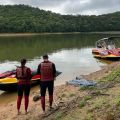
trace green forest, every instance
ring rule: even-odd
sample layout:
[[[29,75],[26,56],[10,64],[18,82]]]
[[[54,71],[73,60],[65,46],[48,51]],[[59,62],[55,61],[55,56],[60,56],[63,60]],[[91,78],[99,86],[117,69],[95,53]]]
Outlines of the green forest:
[[[0,33],[13,33],[28,32],[33,33],[33,32],[37,33],[44,32],[84,32],[94,32],[101,31],[99,32],[108,31],[120,31],[120,12],[118,12],[107,14],[97,16],[93,15],[92,16],[84,15],[63,15],[51,12],[52,11],[46,11],[38,9],[40,8],[35,8],[25,5],[4,5],[6,6],[0,5]]]

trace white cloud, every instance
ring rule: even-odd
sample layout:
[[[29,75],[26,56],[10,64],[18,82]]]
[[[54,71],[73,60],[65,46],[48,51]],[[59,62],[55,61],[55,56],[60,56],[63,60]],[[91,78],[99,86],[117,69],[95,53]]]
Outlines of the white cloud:
[[[35,7],[39,7],[40,9],[49,10],[50,10],[57,13],[66,14],[90,14],[88,15],[95,14],[102,14],[118,11],[120,11],[120,0],[0,0],[0,4],[5,4],[3,5],[10,4],[21,4],[30,5]]]
[[[2,5],[6,5],[10,4],[11,5],[15,3],[11,0],[0,0],[0,4]]]

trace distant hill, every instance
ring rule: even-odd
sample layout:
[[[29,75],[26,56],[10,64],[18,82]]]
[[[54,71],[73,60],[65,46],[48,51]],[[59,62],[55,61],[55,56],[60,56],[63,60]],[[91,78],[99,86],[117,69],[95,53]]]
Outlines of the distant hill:
[[[22,32],[85,32],[104,31],[120,31],[120,12],[116,12],[114,13],[96,16],[95,15],[89,16],[75,15],[77,16],[71,15],[62,15],[54,13],[53,13],[50,11],[46,11],[35,8],[25,5],[7,5],[5,6],[1,5],[0,8],[0,32],[3,33],[7,32],[9,33],[13,33],[13,32],[17,33]]]

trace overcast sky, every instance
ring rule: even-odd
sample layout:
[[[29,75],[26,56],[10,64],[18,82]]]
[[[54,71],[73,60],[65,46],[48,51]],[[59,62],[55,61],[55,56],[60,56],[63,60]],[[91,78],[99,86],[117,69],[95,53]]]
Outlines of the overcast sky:
[[[0,4],[2,5],[11,4],[11,5],[16,4],[22,4],[29,5],[35,7],[37,7],[41,9],[48,10],[58,13],[65,14],[77,14],[92,15],[96,15],[110,13],[118,11],[120,11],[120,0],[0,0]]]

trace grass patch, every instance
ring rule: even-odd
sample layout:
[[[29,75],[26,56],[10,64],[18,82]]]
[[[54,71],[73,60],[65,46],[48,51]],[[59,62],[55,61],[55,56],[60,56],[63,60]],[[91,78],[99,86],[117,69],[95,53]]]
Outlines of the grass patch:
[[[88,113],[87,116],[86,120],[94,120],[94,118],[93,113]]]
[[[72,93],[68,96],[71,97],[76,96],[74,95],[76,94]]]
[[[89,96],[85,96],[84,99],[86,101],[92,99],[92,96],[88,95]]]
[[[104,99],[99,99],[95,101],[94,102],[92,106],[93,106],[93,109],[99,109],[103,107],[105,104],[106,106],[106,102],[108,102]]]
[[[60,120],[62,117],[62,113],[60,112],[59,111],[56,115],[55,120]]]
[[[112,81],[116,79],[116,77],[120,76],[120,68],[118,68],[114,70],[109,74],[105,77],[99,80],[99,82],[107,82]]]
[[[81,108],[85,106],[88,100],[92,99],[92,97],[88,95],[89,96],[86,96],[80,101],[79,106]]]
[[[79,91],[82,90],[93,90],[97,88],[94,86],[82,86],[84,87],[80,87]]]
[[[119,107],[120,107],[120,96],[118,96],[112,100],[112,105]]]
[[[80,101],[79,106],[81,108],[85,106],[86,105],[86,101],[85,100],[81,100],[83,101]]]

